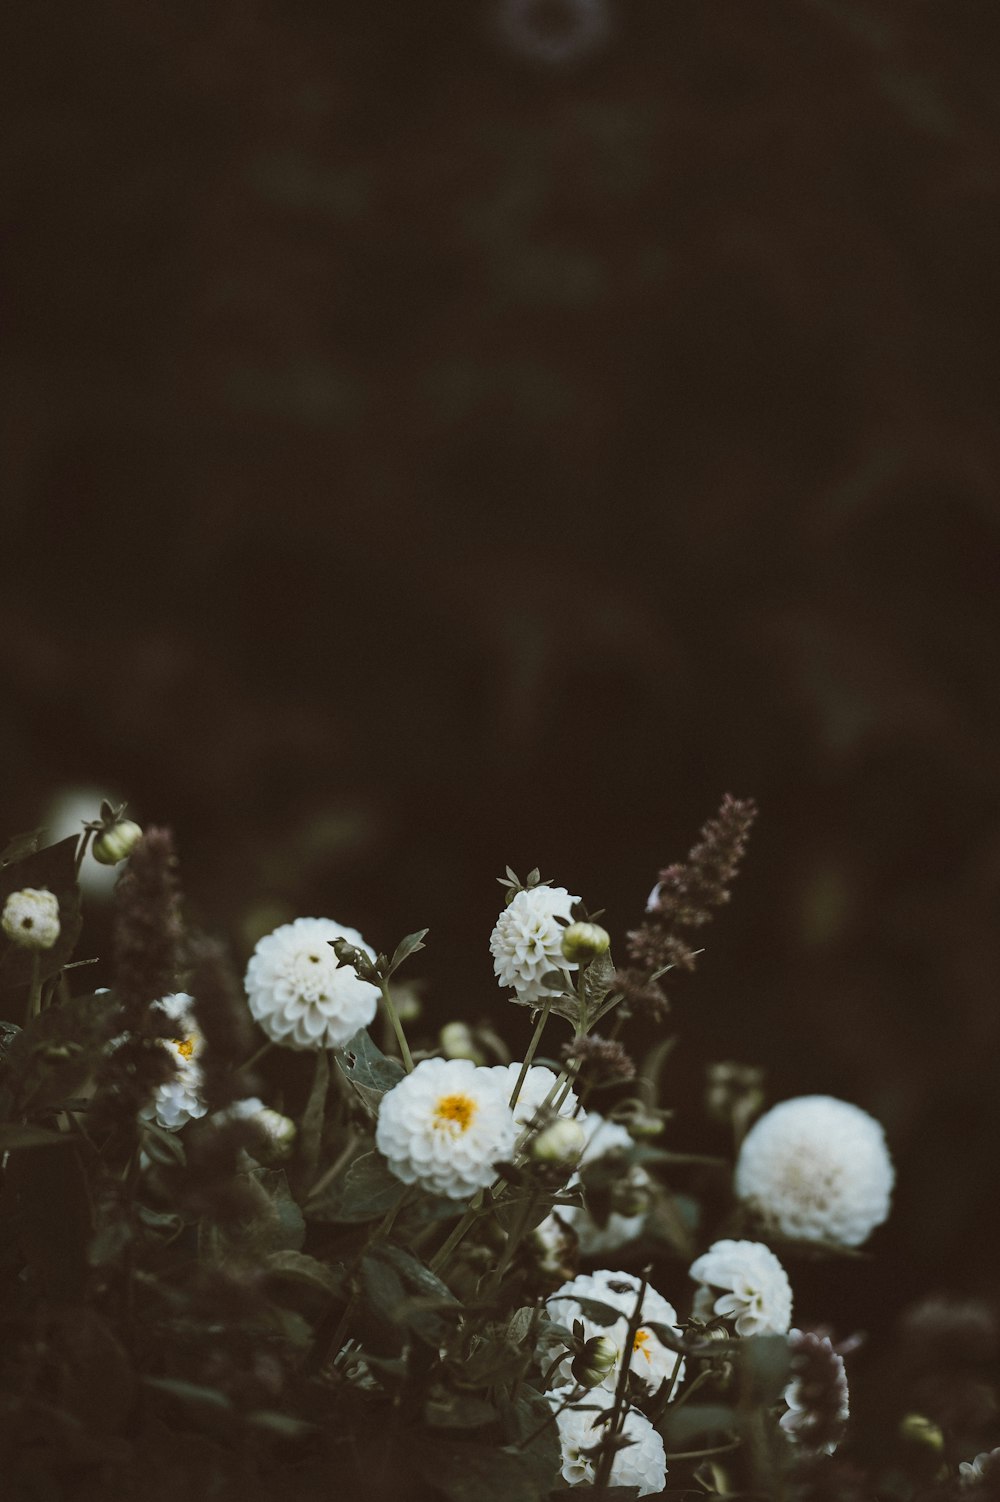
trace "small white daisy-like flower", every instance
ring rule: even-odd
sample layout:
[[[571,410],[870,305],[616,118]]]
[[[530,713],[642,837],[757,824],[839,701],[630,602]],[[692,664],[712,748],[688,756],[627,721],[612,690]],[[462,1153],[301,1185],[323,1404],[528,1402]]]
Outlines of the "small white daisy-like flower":
[[[557,1423],[561,1453],[561,1477],[571,1487],[583,1484],[594,1485],[597,1466],[596,1457],[585,1453],[599,1444],[606,1420],[605,1411],[611,1407],[610,1395],[602,1405],[601,1388],[589,1393],[577,1404],[561,1408],[574,1389],[570,1386],[546,1394],[557,1411]],[[636,1408],[628,1408],[621,1431],[631,1443],[616,1452],[610,1471],[610,1485],[624,1487],[636,1486],[640,1497],[663,1491],[667,1475],[666,1458],[663,1441],[647,1417]]]
[[[780,1426],[794,1442],[817,1453],[832,1454],[840,1443],[849,1417],[849,1391],[843,1358],[834,1348],[828,1336],[792,1329],[787,1333],[793,1375],[783,1394],[788,1410],[779,1420]]]
[[[561,1286],[545,1304],[548,1319],[565,1328],[572,1329],[576,1320],[582,1324],[584,1341],[602,1334],[618,1346],[619,1357],[603,1384],[613,1391],[617,1383],[629,1327],[641,1285],[640,1280],[631,1274],[603,1269],[589,1275],[580,1275]],[[665,1380],[669,1382],[677,1371],[676,1382],[683,1378],[684,1363],[677,1353],[661,1342],[649,1325],[656,1324],[671,1328],[678,1325],[678,1316],[672,1305],[655,1290],[647,1286],[641,1308],[641,1323],[635,1333],[629,1358],[630,1371],[650,1392],[655,1392]],[[610,1325],[603,1325],[590,1317],[580,1302],[581,1298],[621,1311],[621,1318]],[[541,1366],[551,1365],[561,1338],[547,1334],[543,1323],[536,1356]],[[572,1355],[569,1351],[555,1369],[552,1379],[562,1386],[572,1381]]]
[[[175,1077],[157,1088],[154,1098],[139,1114],[145,1119],[154,1120],[167,1131],[178,1131],[190,1121],[205,1115],[207,1107],[201,1093],[203,1078],[198,1058],[204,1046],[204,1039],[194,1019],[192,998],[185,993],[176,993],[160,1000],[156,1005],[176,1026],[175,1036],[160,1038],[160,1044],[171,1052],[178,1070]]]
[[[556,920],[558,916],[570,920],[572,905],[580,900],[563,887],[540,886],[519,891],[501,914],[491,935],[490,948],[494,958],[494,971],[501,986],[514,988],[519,1001],[536,1007],[548,993],[541,983],[542,977],[553,970],[576,970],[578,965],[567,960],[561,951],[563,929]]]
[[[963,1488],[978,1485],[993,1473],[1000,1474],[1000,1448],[992,1451],[979,1453],[972,1461],[960,1462],[958,1469],[959,1473],[960,1483]]]
[[[495,1164],[511,1156],[518,1133],[505,1090],[489,1069],[474,1065],[470,1060],[425,1059],[381,1099],[375,1141],[393,1173],[406,1184],[418,1184],[430,1193],[458,1200],[467,1199],[495,1179]]]
[[[0,920],[4,932],[13,943],[20,947],[33,950],[47,950],[52,948],[59,936],[60,930],[58,898],[46,889],[23,888],[8,895]]]
[[[513,1110],[515,1122],[520,1130],[531,1125],[548,1098],[551,1110],[553,1098],[553,1088],[557,1082],[557,1076],[551,1069],[540,1065],[531,1065],[524,1078]],[[490,1066],[488,1071],[504,1092],[508,1101],[513,1093],[522,1067],[520,1063]],[[572,1117],[577,1110],[578,1098],[571,1088],[561,1102],[558,1114],[562,1117]],[[581,1112],[579,1120],[584,1125],[585,1114]],[[562,1095],[562,1085],[556,1094]]]
[[[735,1194],[759,1213],[766,1222],[789,1239],[824,1242],[850,1247],[859,1246],[888,1216],[894,1173],[881,1124],[857,1106],[828,1096],[804,1096],[779,1103],[756,1122],[742,1143],[735,1174]]]
[[[375,1017],[379,993],[376,987],[360,978],[352,966],[340,966],[330,941],[342,938],[374,959],[374,954],[357,931],[324,918],[300,918],[275,930],[259,941],[247,967],[245,986],[251,1013],[271,1041],[292,1049],[341,1048]]]
[[[596,1221],[586,1207],[560,1206],[559,1213],[565,1222],[571,1225],[577,1237],[581,1254],[589,1259],[605,1256],[637,1238],[642,1232],[646,1217],[645,1211],[630,1216],[613,1209],[603,1226]],[[587,1141],[580,1159],[581,1165],[595,1162],[607,1153],[616,1150],[628,1150],[634,1146],[633,1140],[622,1124],[605,1119],[599,1112],[590,1111],[580,1118]],[[649,1176],[641,1166],[635,1165],[628,1169],[625,1176],[630,1187],[642,1192],[651,1184]]]
[[[736,1333],[741,1336],[787,1333],[791,1322],[792,1292],[785,1270],[773,1252],[761,1242],[723,1239],[716,1242],[692,1264],[689,1275],[703,1285],[696,1297],[694,1311],[697,1316],[709,1320],[714,1315],[733,1321]]]

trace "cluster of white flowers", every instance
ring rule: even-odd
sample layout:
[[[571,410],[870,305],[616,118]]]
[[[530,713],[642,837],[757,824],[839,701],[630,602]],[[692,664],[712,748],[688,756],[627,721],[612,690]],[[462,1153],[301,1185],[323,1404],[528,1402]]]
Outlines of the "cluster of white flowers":
[[[715,1315],[732,1321],[738,1335],[786,1334],[791,1322],[792,1292],[786,1272],[773,1251],[756,1241],[723,1239],[716,1242],[691,1265],[690,1276],[701,1283],[694,1304],[694,1315],[707,1321]]]
[[[500,985],[513,988],[521,1002],[537,1007],[548,993],[541,983],[543,975],[556,969],[575,970],[578,966],[566,959],[562,951],[563,930],[556,918],[570,920],[572,906],[580,900],[563,887],[540,886],[519,891],[501,914],[491,935],[490,948],[494,958],[494,970]]]
[[[376,1132],[376,1145],[394,1174],[406,1184],[418,1184],[430,1193],[454,1199],[467,1199],[493,1181],[496,1163],[511,1157],[518,1133],[515,1118],[508,1103],[510,1090],[495,1077],[492,1070],[463,1059],[453,1060],[433,1058],[422,1061],[381,1099]]]
[[[185,993],[175,993],[161,999],[156,1005],[176,1027],[174,1036],[161,1038],[160,1043],[172,1053],[177,1069],[175,1077],[158,1087],[153,1099],[140,1113],[145,1119],[154,1120],[167,1131],[178,1131],[191,1120],[204,1116],[207,1109],[202,1093],[203,1076],[198,1058],[204,1046],[204,1040],[193,1014],[193,998]]]
[[[374,959],[374,954],[357,931],[324,918],[300,918],[275,930],[259,941],[246,971],[245,986],[251,1013],[271,1041],[292,1049],[341,1048],[376,1016],[378,988],[360,978],[352,966],[340,966],[330,941],[342,938]]]
[[[742,1144],[735,1172],[735,1193],[783,1236],[793,1239],[858,1247],[888,1216],[894,1173],[881,1125],[857,1106],[826,1096],[805,1096],[779,1103],[756,1122]]]
[[[11,893],[6,899],[0,920],[3,931],[12,942],[22,948],[39,951],[51,949],[59,938],[60,929],[58,897],[46,889],[25,888]]]
[[[640,1280],[630,1273],[603,1269],[587,1275],[580,1275],[562,1285],[545,1303],[548,1320],[559,1326],[571,1329],[577,1320],[582,1325],[584,1341],[600,1334],[611,1340],[617,1348],[617,1359],[604,1378],[603,1385],[613,1391],[624,1358],[630,1324],[641,1287]],[[628,1357],[629,1370],[651,1392],[656,1391],[664,1380],[683,1380],[684,1361],[648,1327],[655,1324],[669,1329],[677,1326],[678,1318],[675,1308],[655,1290],[647,1286],[643,1296],[639,1323]],[[542,1323],[536,1355],[540,1365],[551,1365],[562,1343],[561,1337],[547,1329]],[[621,1312],[611,1324],[602,1324],[588,1313],[583,1299]],[[572,1355],[568,1352],[555,1367],[551,1378],[560,1386],[572,1382]]]
[[[557,1213],[560,1221],[571,1227],[577,1237],[580,1253],[589,1260],[602,1257],[636,1239],[642,1232],[646,1218],[646,1210],[629,1216],[614,1209],[603,1224],[598,1223],[585,1206],[560,1206]],[[624,1126],[606,1119],[597,1111],[591,1111],[576,1118],[581,1122],[586,1140],[580,1159],[581,1166],[594,1163],[611,1151],[632,1149],[633,1141]],[[641,1166],[635,1165],[628,1169],[625,1178],[628,1186],[642,1194],[651,1184],[649,1176]],[[577,1176],[569,1182],[573,1185],[579,1181]]]
[[[564,1407],[575,1388],[571,1386],[551,1391],[547,1396],[556,1409],[561,1456],[561,1476],[570,1487],[585,1483],[592,1486],[596,1477],[597,1464],[593,1456],[585,1453],[599,1444],[609,1405],[589,1395],[578,1402]],[[637,1487],[639,1497],[660,1493],[665,1486],[667,1471],[664,1443],[648,1418],[636,1408],[629,1408],[624,1415],[622,1431],[629,1444],[615,1453],[610,1472],[609,1484],[614,1487]]]
[[[553,1109],[556,1097],[560,1100],[558,1114],[563,1117],[573,1117],[578,1111],[578,1098],[573,1090],[562,1087],[556,1093],[557,1077],[547,1066],[531,1065],[526,1073],[513,1108],[514,1119],[519,1131],[531,1126],[544,1106]],[[516,1086],[522,1066],[519,1062],[506,1065],[489,1066],[488,1072],[509,1100]],[[578,1117],[582,1125],[585,1121],[585,1114],[581,1112]]]

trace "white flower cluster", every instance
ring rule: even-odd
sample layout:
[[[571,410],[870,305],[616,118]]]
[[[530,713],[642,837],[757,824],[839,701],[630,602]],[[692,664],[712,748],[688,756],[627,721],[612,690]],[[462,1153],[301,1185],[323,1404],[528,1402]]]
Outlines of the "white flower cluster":
[[[514,1119],[519,1131],[531,1126],[537,1115],[547,1103],[552,1109],[557,1093],[560,1098],[558,1116],[572,1118],[577,1111],[578,1099],[571,1088],[563,1094],[563,1086],[556,1093],[557,1076],[548,1067],[533,1064],[527,1071],[513,1109]],[[518,1062],[507,1065],[491,1065],[487,1071],[496,1082],[509,1101],[519,1078],[522,1065]],[[578,1118],[583,1125],[585,1117],[582,1111]]]
[[[342,938],[374,959],[374,954],[356,930],[326,919],[304,917],[279,927],[259,941],[247,967],[245,986],[252,1015],[272,1042],[298,1050],[342,1047],[375,1017],[379,993],[376,987],[360,978],[351,965],[340,966],[330,941]]]
[[[491,935],[490,948],[494,958],[494,970],[500,985],[514,988],[521,1003],[537,1006],[548,993],[541,983],[543,975],[555,969],[574,970],[578,967],[566,959],[561,951],[563,929],[556,920],[559,916],[570,921],[572,906],[580,900],[563,887],[540,886],[519,891],[501,914]]]
[[[758,1120],[744,1139],[736,1166],[735,1185],[737,1196],[758,1212],[767,1223],[787,1238],[856,1247],[888,1216],[894,1173],[881,1125],[859,1107],[828,1096],[805,1096],[779,1103]]]
[[[571,1387],[551,1391],[547,1396],[557,1411],[557,1422],[561,1454],[561,1476],[570,1487],[585,1483],[592,1486],[595,1482],[597,1465],[594,1456],[585,1453],[599,1444],[610,1401],[601,1402],[592,1394],[567,1407],[562,1406],[575,1390]],[[664,1443],[648,1418],[636,1408],[628,1408],[621,1430],[630,1444],[616,1452],[610,1471],[609,1484],[613,1487],[637,1487],[639,1497],[661,1493],[665,1485],[667,1472]]]
[[[693,1313],[698,1317],[709,1321],[714,1315],[732,1321],[737,1335],[744,1336],[787,1333],[791,1322],[792,1290],[786,1273],[779,1260],[768,1247],[756,1241],[723,1239],[716,1242],[691,1265],[690,1276],[702,1284],[696,1296]]]
[[[178,1131],[190,1121],[205,1116],[207,1107],[202,1095],[203,1076],[198,1057],[204,1046],[203,1036],[197,1026],[193,1011],[193,998],[185,993],[175,993],[160,1000],[156,1005],[176,1027],[175,1036],[160,1038],[160,1044],[171,1052],[177,1068],[174,1078],[159,1086],[153,1099],[140,1113],[144,1119],[153,1120],[168,1131]]]
[[[631,1274],[603,1269],[589,1275],[580,1275],[562,1285],[546,1302],[547,1318],[556,1325],[571,1329],[577,1320],[582,1324],[584,1341],[601,1334],[611,1340],[617,1348],[617,1359],[604,1378],[603,1385],[613,1391],[625,1356],[629,1328],[641,1286],[640,1280]],[[678,1318],[674,1307],[655,1290],[647,1286],[642,1301],[640,1321],[627,1357],[630,1371],[650,1392],[655,1392],[664,1380],[683,1380],[684,1360],[660,1340],[649,1326],[655,1324],[669,1328],[676,1327]],[[543,1322],[536,1353],[540,1366],[551,1365],[562,1343],[561,1337],[547,1330]],[[582,1298],[621,1312],[612,1324],[602,1324],[588,1313]],[[568,1352],[554,1369],[552,1380],[562,1387],[572,1382],[572,1354]]]
[[[646,1218],[645,1211],[630,1216],[613,1209],[604,1224],[599,1224],[585,1206],[560,1206],[556,1214],[560,1223],[571,1227],[576,1236],[581,1254],[588,1259],[603,1257],[637,1238],[642,1232]],[[585,1143],[580,1159],[581,1166],[594,1163],[611,1151],[631,1149],[634,1142],[623,1125],[606,1119],[599,1112],[591,1111],[577,1117],[583,1128]],[[651,1185],[650,1177],[641,1166],[635,1165],[628,1169],[625,1178],[630,1188],[643,1192]],[[556,1237],[559,1228],[554,1223],[556,1215],[550,1215],[538,1229],[543,1239]],[[579,1182],[578,1176],[573,1177],[571,1185]]]
[[[430,1058],[421,1062],[381,1099],[375,1141],[393,1173],[405,1184],[418,1184],[430,1193],[454,1199],[467,1199],[493,1181],[496,1163],[511,1157],[518,1133],[515,1117],[508,1104],[510,1089],[495,1078],[492,1070],[463,1059]]]
[[[60,929],[58,897],[45,889],[25,888],[9,894],[4,905],[0,925],[8,938],[19,947],[38,951],[52,948],[59,936]]]

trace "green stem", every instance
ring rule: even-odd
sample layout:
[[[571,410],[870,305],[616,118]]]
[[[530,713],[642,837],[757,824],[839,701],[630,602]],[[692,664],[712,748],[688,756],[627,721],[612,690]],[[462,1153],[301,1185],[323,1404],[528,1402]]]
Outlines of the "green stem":
[[[601,1489],[608,1485],[615,1454],[614,1440],[622,1428],[627,1408],[625,1397],[636,1335],[642,1323],[642,1308],[648,1284],[649,1268],[643,1271],[635,1305],[629,1323],[614,1399],[614,1404],[611,1421],[606,1427],[594,1483],[595,1489]]]
[[[528,1071],[538,1047],[543,1032],[549,1017],[552,1002],[554,998],[549,998],[544,1002],[513,1091],[509,1103],[511,1110],[515,1106]]]
[[[41,1008],[41,964],[39,951],[35,950],[32,956],[32,971],[29,995],[28,1010],[29,1019],[39,1015]]]
[[[483,1191],[479,1191],[462,1218],[457,1224],[428,1264],[430,1270],[435,1273],[439,1272],[480,1214],[483,1198]]]
[[[239,1067],[242,1069],[250,1069],[274,1046],[273,1041],[269,1040],[262,1045],[251,1057],[243,1062]]]
[[[351,1131],[343,1148],[334,1161],[320,1176],[310,1188],[307,1195],[307,1201],[315,1200],[335,1177],[352,1156],[357,1145],[357,1136]]]
[[[705,1458],[729,1453],[741,1447],[743,1443],[743,1439],[739,1438],[731,1442],[720,1446],[686,1452],[678,1452],[670,1451],[669,1461],[682,1460],[687,1460]]]
[[[94,832],[93,830],[85,829],[82,834],[78,846],[75,861],[75,877],[78,878],[87,849]]]
[[[411,1073],[414,1067],[413,1061],[401,1022],[389,989],[388,982],[380,977],[380,987],[385,1007],[393,1028],[406,1072]]]

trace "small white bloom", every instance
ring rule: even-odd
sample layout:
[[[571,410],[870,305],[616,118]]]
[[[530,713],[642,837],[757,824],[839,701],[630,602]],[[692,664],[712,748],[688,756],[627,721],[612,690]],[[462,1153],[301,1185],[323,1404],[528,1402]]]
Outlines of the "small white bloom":
[[[643,1230],[646,1214],[625,1215],[613,1209],[604,1225],[598,1224],[586,1207],[561,1206],[558,1213],[573,1229],[577,1236],[581,1254],[589,1259],[605,1256],[637,1238]],[[589,1111],[581,1119],[587,1141],[581,1156],[581,1165],[593,1163],[609,1152],[617,1150],[627,1151],[634,1146],[633,1138],[621,1124],[605,1119],[599,1112]],[[642,1166],[634,1165],[627,1170],[627,1181],[634,1189],[643,1190],[652,1182]]]
[[[582,1324],[584,1341],[601,1334],[618,1345],[619,1358],[605,1380],[605,1386],[614,1391],[641,1281],[632,1274],[603,1269],[590,1275],[582,1274],[562,1285],[545,1304],[548,1319],[571,1330],[576,1320]],[[655,1290],[647,1286],[641,1308],[641,1322],[635,1334],[629,1358],[630,1371],[650,1392],[654,1392],[677,1371],[677,1383],[683,1378],[684,1363],[677,1353],[664,1344],[648,1326],[655,1323],[670,1328],[678,1326],[678,1318],[674,1307]],[[611,1325],[603,1325],[590,1317],[578,1301],[582,1298],[621,1311],[621,1317]],[[560,1342],[559,1337],[547,1334],[543,1323],[536,1356],[541,1366],[551,1365]],[[568,1353],[556,1368],[552,1380],[561,1385],[571,1382],[572,1354]]]
[[[47,950],[53,947],[60,933],[58,898],[46,889],[24,888],[9,895],[6,900],[0,921],[4,932],[11,941],[20,947],[33,950]]]
[[[805,1096],[779,1103],[756,1122],[743,1142],[736,1167],[735,1186],[737,1195],[787,1238],[859,1246],[888,1215],[894,1172],[880,1123],[855,1105],[827,1096]]]
[[[537,1161],[552,1165],[561,1165],[566,1168],[578,1163],[586,1139],[582,1125],[576,1119],[560,1117],[538,1132],[530,1142],[531,1154]]]
[[[690,1276],[704,1285],[696,1297],[695,1314],[709,1320],[713,1314],[734,1322],[736,1333],[741,1336],[787,1333],[791,1322],[792,1291],[785,1271],[775,1254],[763,1244],[755,1241],[723,1239],[716,1242],[691,1265]]]
[[[983,1452],[978,1455],[970,1462],[961,1462],[958,1467],[961,1487],[967,1487],[977,1485],[986,1479],[990,1473],[996,1471],[1000,1474],[1000,1449],[995,1449],[990,1452]]]
[[[593,1485],[596,1477],[596,1458],[585,1453],[599,1444],[606,1420],[605,1413],[613,1407],[609,1394],[602,1405],[600,1389],[596,1389],[580,1400],[580,1404],[569,1406],[556,1414],[561,1452],[561,1476],[570,1488],[581,1484]],[[637,1486],[641,1497],[663,1491],[667,1474],[665,1450],[662,1439],[645,1415],[635,1408],[628,1408],[621,1431],[631,1443],[616,1453],[610,1471],[610,1486]],[[547,1394],[555,1409],[560,1407],[574,1390],[571,1386]]]
[[[179,1131],[189,1121],[206,1115],[207,1107],[201,1093],[203,1078],[198,1059],[204,1045],[204,1039],[194,1019],[192,998],[185,993],[175,993],[160,1000],[156,1005],[176,1025],[176,1035],[158,1041],[171,1052],[177,1067],[176,1077],[157,1088],[153,1101],[139,1113],[144,1119],[153,1120],[168,1131]]]
[[[513,1110],[515,1122],[520,1130],[530,1126],[548,1099],[550,1109],[554,1098],[553,1089],[557,1083],[557,1077],[551,1069],[540,1065],[531,1065],[528,1070],[523,1081]],[[489,1066],[489,1072],[510,1101],[522,1067],[519,1062],[506,1065]],[[566,1093],[559,1106],[559,1116],[572,1117],[577,1110],[578,1098],[571,1088]],[[562,1097],[564,1086],[555,1093]],[[582,1125],[585,1119],[582,1111],[579,1119]]]
[[[563,887],[540,886],[518,892],[499,917],[490,939],[490,948],[494,958],[494,971],[501,986],[514,988],[520,1001],[537,1006],[548,993],[541,983],[542,976],[553,970],[576,970],[577,965],[567,960],[562,953],[562,928],[556,921],[557,916],[571,920],[571,907],[580,900]]]
[[[496,1163],[511,1156],[518,1133],[505,1091],[488,1069],[475,1066],[470,1060],[425,1059],[381,1099],[375,1141],[393,1173],[406,1184],[416,1183],[431,1193],[454,1199],[467,1199],[494,1180]]]
[[[231,1119],[251,1120],[261,1130],[267,1145],[265,1151],[270,1161],[276,1161],[290,1156],[297,1132],[296,1124],[291,1119],[268,1107],[257,1097],[249,1097],[237,1101],[229,1107],[226,1113]]]
[[[270,1039],[283,1046],[301,1050],[342,1047],[375,1017],[379,992],[375,986],[361,979],[351,965],[340,966],[330,941],[341,937],[374,959],[374,954],[357,931],[324,918],[300,918],[275,930],[259,941],[247,967],[245,984],[251,1013]]]
[[[837,1448],[850,1415],[848,1383],[843,1358],[834,1348],[829,1337],[793,1329],[787,1333],[794,1375],[783,1392],[788,1409],[778,1423],[794,1442],[817,1453],[832,1454]]]

